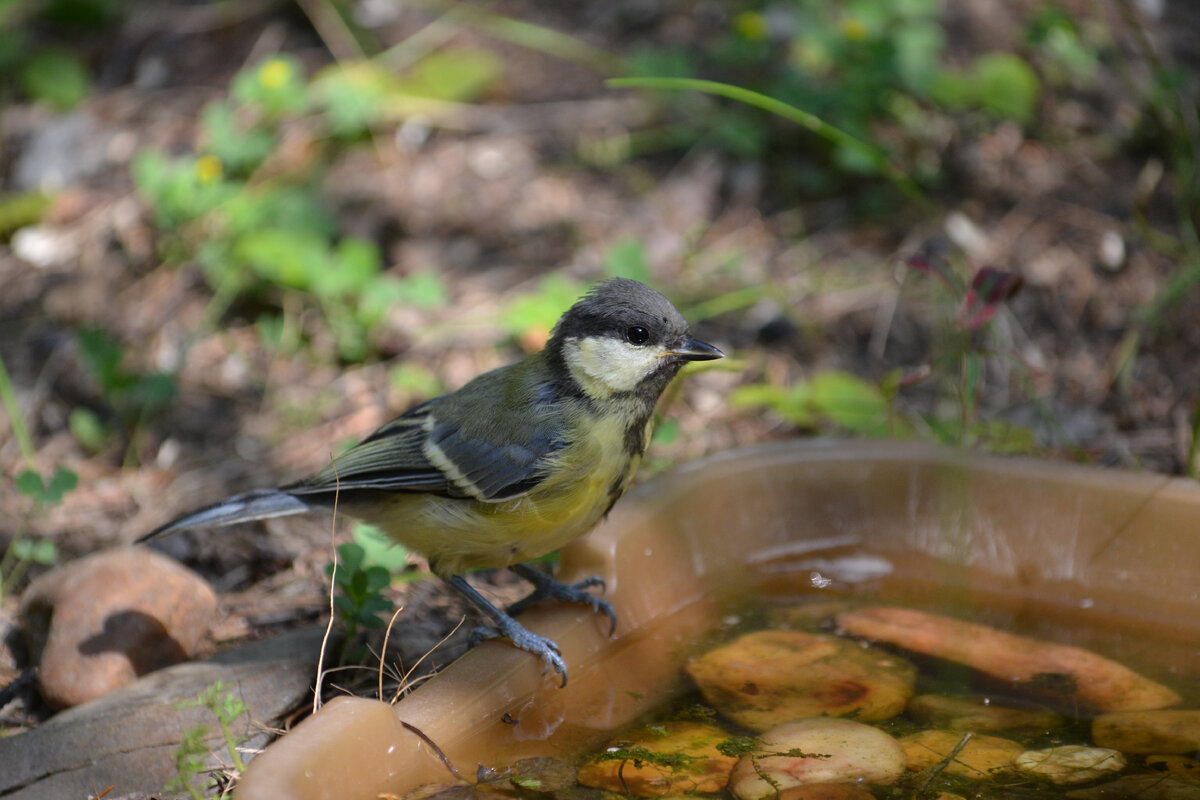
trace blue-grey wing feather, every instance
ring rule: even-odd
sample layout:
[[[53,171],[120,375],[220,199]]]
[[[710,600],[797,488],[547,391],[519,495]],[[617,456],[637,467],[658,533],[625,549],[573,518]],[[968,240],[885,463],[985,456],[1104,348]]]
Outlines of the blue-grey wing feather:
[[[560,438],[557,415],[561,413],[553,388],[525,363],[481,375],[456,395],[429,400],[385,425],[315,475],[284,490],[302,496],[336,491],[367,490],[432,493],[455,498],[473,498],[491,502],[514,498],[535,488],[547,475],[555,455],[566,443]],[[453,468],[441,469],[441,458],[431,459],[431,451],[440,454]],[[506,399],[504,392],[517,395]]]

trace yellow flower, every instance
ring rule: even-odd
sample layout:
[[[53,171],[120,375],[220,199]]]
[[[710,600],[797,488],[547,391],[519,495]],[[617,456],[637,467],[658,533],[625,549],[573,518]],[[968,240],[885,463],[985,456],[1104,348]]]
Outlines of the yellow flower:
[[[866,25],[857,19],[851,18],[847,18],[841,21],[840,28],[842,33],[846,39],[856,42],[866,39],[869,33]]]
[[[266,61],[259,70],[259,81],[261,85],[270,90],[275,90],[281,88],[293,78],[293,68],[291,63],[283,59],[277,58]]]
[[[747,11],[737,15],[734,20],[734,29],[743,37],[750,40],[758,41],[766,38],[769,31],[768,24],[764,15],[758,12]]]
[[[223,166],[221,160],[215,155],[209,154],[203,156],[197,160],[194,167],[196,176],[200,183],[205,184],[216,182],[222,178],[223,174]]]

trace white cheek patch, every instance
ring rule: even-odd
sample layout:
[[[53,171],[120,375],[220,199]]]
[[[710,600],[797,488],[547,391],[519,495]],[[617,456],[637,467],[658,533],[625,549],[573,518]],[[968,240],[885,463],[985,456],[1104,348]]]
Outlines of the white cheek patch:
[[[660,350],[655,346],[635,346],[625,341],[610,337],[590,337],[582,339],[567,340],[563,355],[573,375],[591,396],[606,396],[614,393],[631,391],[646,377],[658,368],[660,361]]]

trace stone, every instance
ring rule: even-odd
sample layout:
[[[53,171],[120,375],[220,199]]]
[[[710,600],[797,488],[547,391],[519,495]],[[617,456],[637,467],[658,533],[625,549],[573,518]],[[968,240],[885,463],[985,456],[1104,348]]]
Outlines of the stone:
[[[734,768],[729,784],[731,792],[740,800],[763,800],[780,796],[796,787],[818,784],[858,784],[891,785],[904,774],[906,763],[905,752],[895,739],[877,728],[850,720],[827,717],[791,721],[761,734],[759,750],[742,757]],[[798,790],[793,800],[810,796]]]
[[[1025,751],[1025,747],[1014,741],[989,735],[974,735],[957,753],[944,770],[947,774],[963,776],[977,780],[992,777],[1013,767],[1017,757]],[[899,741],[906,755],[910,771],[919,771],[943,762],[962,741],[964,734],[956,731],[928,730],[902,737]]]
[[[963,664],[1008,685],[1012,689],[1069,707],[1080,705],[1099,711],[1126,711],[1165,708],[1181,701],[1180,696],[1172,690],[1098,654],[1080,648],[1046,642],[951,618],[903,608],[879,606],[861,608],[839,614],[836,619],[841,629],[852,635],[890,644],[918,653]]]
[[[1200,762],[1196,759],[1178,755],[1148,755],[1145,760],[1147,768],[1165,773],[1186,776],[1196,780],[1200,780]]]
[[[62,709],[92,700],[158,669],[192,659],[206,649],[208,628],[216,611],[216,596],[204,580],[178,563],[144,548],[121,548],[91,555],[54,569],[35,580],[22,596],[20,615],[31,653],[38,666],[39,693],[51,707]]]
[[[809,784],[790,787],[779,792],[776,800],[874,800],[874,795],[864,788],[855,784],[845,783],[823,783],[819,784]]]
[[[37,727],[0,740],[0,795],[6,800],[42,800],[46,798],[82,798],[97,794],[112,784],[111,798],[144,792],[160,798],[163,786],[175,772],[174,754],[187,730],[200,724],[210,728],[204,742],[214,754],[226,750],[214,715],[206,708],[180,707],[220,680],[243,701],[248,710],[231,724],[233,735],[247,738],[242,747],[244,758],[275,736],[269,729],[282,727],[282,721],[300,707],[312,703],[312,688],[324,627],[301,630],[217,654],[207,661],[186,663],[160,670],[98,699],[63,711]]]
[[[586,762],[579,770],[578,779],[581,784],[613,792],[643,797],[674,796],[699,792],[712,793],[724,790],[737,758],[720,753],[716,745],[731,738],[730,734],[712,725],[690,722],[667,722],[643,726],[631,736],[612,743],[603,754]],[[665,758],[660,762],[635,757],[639,750]],[[629,758],[615,758],[623,752],[629,754]]]
[[[913,692],[916,669],[903,658],[834,636],[779,630],[763,630],[745,635],[690,662],[686,669],[708,702],[727,717],[752,730],[763,731],[792,720],[824,715],[851,716],[860,721],[881,721],[901,713]]]
[[[1114,748],[1126,753],[1149,754],[1190,754],[1200,749],[1200,710],[1154,710],[1156,711],[1117,712],[1098,715],[1092,722],[1092,738],[1097,745]]]
[[[1064,785],[1088,782],[1122,770],[1126,767],[1126,758],[1118,751],[1106,748],[1075,745],[1065,745],[1046,749],[1026,751],[1018,756],[1013,764],[1020,772],[1048,779],[1055,784]]]
[[[1200,800],[1200,781],[1183,776],[1172,774],[1139,774],[1124,776],[1113,781],[1082,789],[1078,789],[1067,792],[1065,796],[1074,800]]]
[[[911,699],[906,709],[906,715],[916,721],[942,730],[984,732],[1008,730],[1022,730],[1042,732],[1060,727],[1063,723],[1062,717],[1050,711],[1016,708],[990,703],[981,698],[934,694],[922,694]]]

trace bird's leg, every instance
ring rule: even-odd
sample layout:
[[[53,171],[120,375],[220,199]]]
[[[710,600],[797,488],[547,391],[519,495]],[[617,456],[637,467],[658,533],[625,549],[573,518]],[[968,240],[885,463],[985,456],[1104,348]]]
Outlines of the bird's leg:
[[[615,632],[617,620],[615,611],[610,603],[585,590],[599,586],[603,592],[605,584],[602,578],[593,576],[574,584],[564,584],[555,580],[549,575],[527,564],[517,564],[510,567],[514,572],[534,585],[534,591],[507,608],[507,613],[514,616],[529,607],[544,599],[553,599],[562,602],[575,603],[589,606],[596,613],[604,613],[611,622],[610,636]]]
[[[485,626],[474,629],[471,634],[471,640],[473,644],[483,640],[495,638],[507,638],[518,648],[540,657],[548,668],[552,668],[558,674],[562,676],[562,685],[566,686],[567,676],[566,666],[558,646],[553,640],[533,633],[522,626],[510,616],[491,603],[461,576],[454,575],[445,577],[445,581],[470,601],[474,605],[495,621],[495,626]]]

